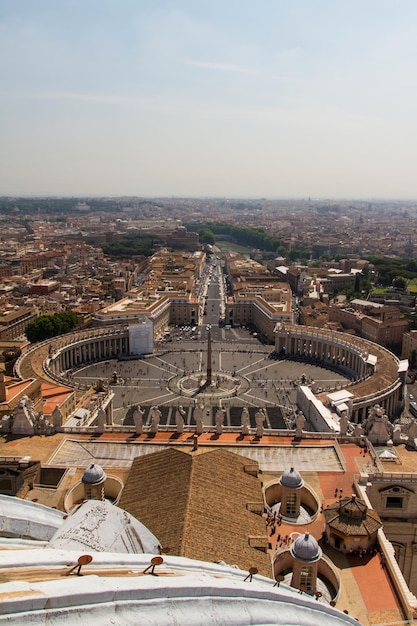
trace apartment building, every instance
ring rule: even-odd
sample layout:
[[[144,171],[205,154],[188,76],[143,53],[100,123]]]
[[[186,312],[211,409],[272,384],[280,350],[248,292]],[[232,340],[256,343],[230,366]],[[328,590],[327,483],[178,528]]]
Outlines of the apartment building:
[[[409,322],[401,317],[401,311],[396,307],[389,306],[362,300],[356,299],[347,304],[334,304],[329,307],[329,322],[336,322],[344,329],[354,330],[360,336],[391,349],[398,349],[401,347],[404,333],[408,332],[409,328]]]

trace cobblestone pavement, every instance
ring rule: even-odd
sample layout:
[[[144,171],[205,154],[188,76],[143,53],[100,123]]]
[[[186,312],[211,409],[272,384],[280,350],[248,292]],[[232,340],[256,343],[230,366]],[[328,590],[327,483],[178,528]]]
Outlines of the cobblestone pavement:
[[[317,392],[334,389],[346,384],[346,379],[338,373],[309,363],[270,358],[274,348],[246,338],[244,340],[222,341],[212,342],[212,385],[205,386],[207,374],[207,347],[204,341],[183,341],[164,345],[154,354],[137,360],[121,361],[114,359],[86,366],[72,374],[74,379],[93,385],[100,379],[111,386],[114,396],[114,423],[127,425],[132,424],[133,407],[139,404],[149,411],[151,406],[158,405],[162,412],[161,425],[174,424],[174,410],[169,408],[181,405],[186,409],[188,424],[192,415],[192,408],[197,404],[203,405],[207,411],[206,425],[212,425],[215,409],[220,406],[226,410],[226,424],[239,425],[232,409],[248,407],[250,414],[251,426],[255,426],[254,413],[257,407],[263,407],[271,424],[266,427],[286,428],[285,419],[294,414],[297,385],[305,381]]]

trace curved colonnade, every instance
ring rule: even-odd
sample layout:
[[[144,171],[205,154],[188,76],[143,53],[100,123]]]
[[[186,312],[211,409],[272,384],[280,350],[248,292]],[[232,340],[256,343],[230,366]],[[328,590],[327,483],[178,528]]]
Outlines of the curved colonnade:
[[[348,336],[334,331],[305,327],[280,325],[275,332],[275,352],[279,355],[312,361],[330,369],[337,369],[353,380],[346,385],[352,396],[351,422],[360,423],[366,419],[368,409],[376,404],[380,405],[389,417],[393,416],[401,406],[403,381],[399,373],[399,359],[385,348],[366,340]],[[110,327],[91,329],[68,334],[36,345],[20,357],[15,366],[16,375],[22,377],[21,373],[28,359],[32,361],[41,347],[45,350],[45,343],[48,347],[48,355],[43,361],[43,372],[50,378],[60,383],[84,389],[86,387],[63,375],[68,371],[78,368],[86,364],[129,354],[129,334],[127,325],[117,325]],[[320,394],[319,398],[325,404],[330,404],[326,394]]]
[[[379,345],[364,339],[347,335],[336,331],[291,325],[278,325],[275,331],[275,350],[278,355],[312,361],[316,361],[324,367],[337,370],[353,379],[347,386],[353,396],[350,420],[356,423],[361,423],[366,419],[368,409],[376,404],[380,405],[389,417],[394,416],[401,406],[403,395],[403,381],[400,375],[400,361],[393,353]],[[325,404],[329,403],[326,394],[320,394],[319,398]]]
[[[102,328],[90,329],[73,333],[69,333],[58,338],[48,340],[39,344],[35,344],[33,348],[21,355],[15,365],[15,373],[20,377],[27,359],[33,360],[36,356],[36,352],[47,343],[48,347],[47,357],[43,361],[43,370],[46,375],[57,382],[77,388],[86,389],[84,385],[73,380],[69,381],[64,373],[87,364],[117,357],[121,354],[129,355],[129,343],[128,326],[118,325]]]
[[[334,367],[356,380],[365,378],[373,372],[373,361],[371,353],[371,345],[366,345],[365,339],[358,344],[356,338],[349,338],[333,331],[317,330],[309,327],[291,326],[283,326],[276,329],[275,343],[276,353],[291,356],[297,356],[316,360],[329,367]]]

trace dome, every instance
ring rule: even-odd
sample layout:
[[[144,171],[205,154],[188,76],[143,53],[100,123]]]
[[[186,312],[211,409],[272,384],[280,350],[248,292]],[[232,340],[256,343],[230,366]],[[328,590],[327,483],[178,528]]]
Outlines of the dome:
[[[298,489],[304,485],[304,482],[299,472],[292,467],[291,466],[290,470],[286,470],[280,477],[280,481],[281,486],[294,489]]]
[[[47,547],[59,550],[77,551],[88,550],[94,552],[104,552],[138,554],[142,553],[159,554],[160,550],[160,542],[146,527],[127,512],[107,501],[89,500],[85,502],[62,522],[49,542]],[[79,532],[84,528],[89,528],[89,532]],[[95,521],[94,529],[91,520]]]
[[[96,464],[91,464],[84,472],[82,479],[83,484],[92,484],[90,485],[98,484],[105,481],[106,475],[102,467]]]
[[[308,533],[303,534],[305,535],[300,535],[291,546],[290,550],[293,557],[300,561],[308,562],[312,563],[320,559],[322,555],[322,551],[318,544],[317,540],[313,536]]]

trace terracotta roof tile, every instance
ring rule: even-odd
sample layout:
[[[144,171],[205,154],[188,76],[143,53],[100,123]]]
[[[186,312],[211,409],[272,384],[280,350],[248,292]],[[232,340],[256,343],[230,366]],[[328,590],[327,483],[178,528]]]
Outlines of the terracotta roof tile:
[[[265,552],[249,545],[268,546],[264,519],[246,508],[247,503],[262,503],[261,485],[258,478],[244,471],[245,466],[255,464],[251,460],[223,449],[193,452],[171,448],[160,452],[135,459],[126,482],[119,506],[132,514],[143,523],[157,536],[163,547],[170,547],[170,553],[211,562],[222,560],[231,565],[236,564],[241,568],[257,567],[260,573],[271,577],[271,560]]]
[[[324,514],[327,524],[332,528],[346,535],[353,536],[368,536],[376,533],[378,529],[382,527],[382,523],[376,511],[368,508],[364,502],[359,499],[347,497],[340,500],[332,504],[324,510]]]

